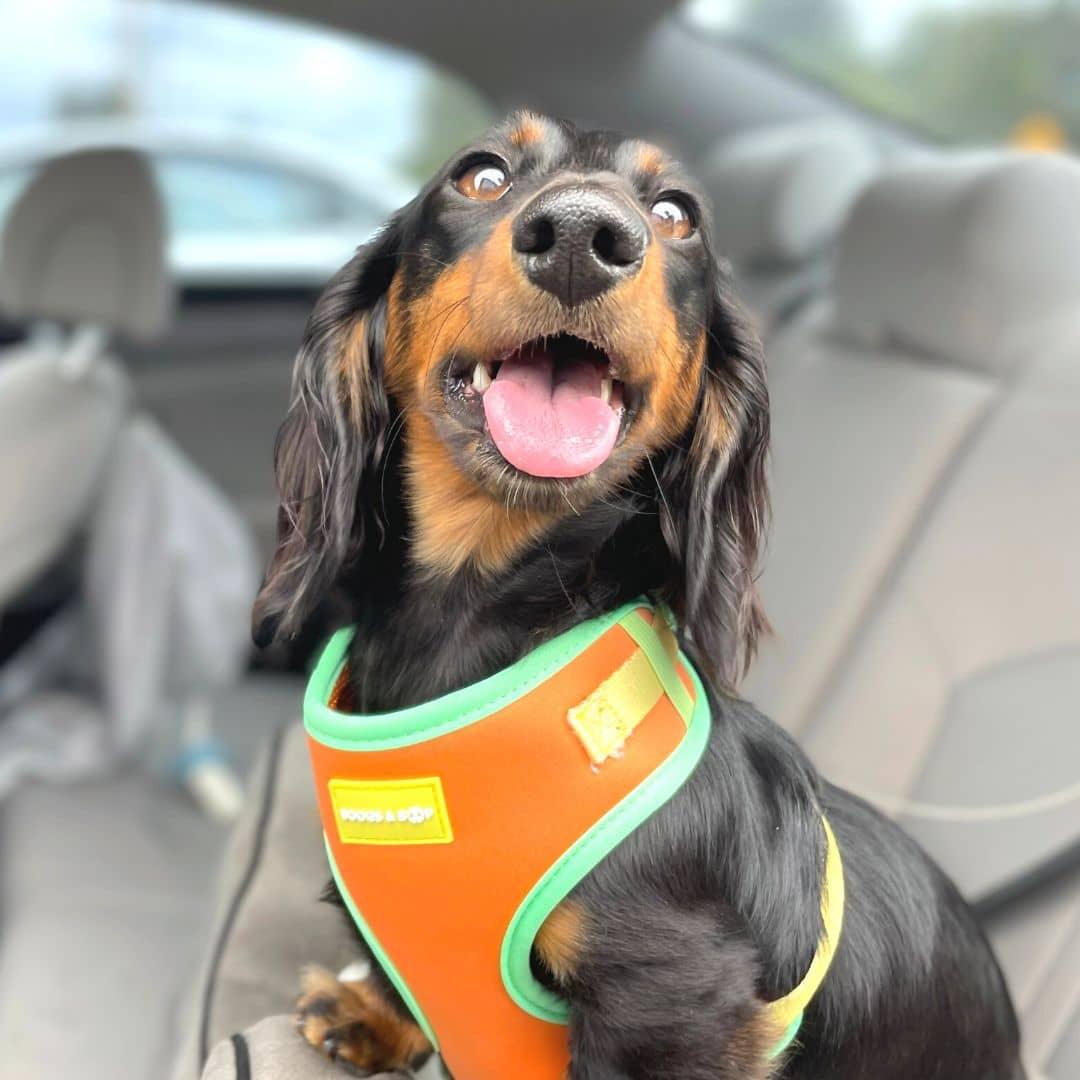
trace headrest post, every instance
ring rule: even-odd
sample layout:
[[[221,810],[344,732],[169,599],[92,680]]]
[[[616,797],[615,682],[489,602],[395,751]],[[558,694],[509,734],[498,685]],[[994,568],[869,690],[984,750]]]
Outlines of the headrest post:
[[[60,363],[60,369],[64,374],[76,379],[83,376],[99,357],[103,355],[108,341],[108,333],[104,327],[90,323],[84,323],[74,329],[63,352]]]

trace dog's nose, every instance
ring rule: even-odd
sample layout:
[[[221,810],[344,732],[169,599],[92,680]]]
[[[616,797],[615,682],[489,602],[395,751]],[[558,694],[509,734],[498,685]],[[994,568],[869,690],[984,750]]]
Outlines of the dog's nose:
[[[599,295],[621,281],[633,277],[641,269],[648,241],[648,232],[644,221],[625,200],[598,187],[579,184],[572,184],[547,189],[539,194],[519,212],[512,233],[513,247],[529,279],[536,285],[554,295],[568,308]]]

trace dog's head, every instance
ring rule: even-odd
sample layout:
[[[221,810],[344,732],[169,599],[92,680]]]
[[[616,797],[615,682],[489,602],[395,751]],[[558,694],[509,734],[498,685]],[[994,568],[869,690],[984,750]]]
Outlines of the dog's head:
[[[297,362],[293,403],[278,440],[277,469],[282,504],[278,547],[255,611],[261,632],[293,632],[370,538],[388,443],[403,438],[403,489],[410,516],[408,557],[420,573],[498,575],[561,519],[629,491],[652,503],[671,574],[659,587],[705,655],[730,676],[751,649],[762,625],[753,580],[766,509],[767,398],[760,348],[730,300],[710,242],[706,205],[697,187],[666,154],[651,144],[518,112],[454,158],[333,279],[315,306]]]

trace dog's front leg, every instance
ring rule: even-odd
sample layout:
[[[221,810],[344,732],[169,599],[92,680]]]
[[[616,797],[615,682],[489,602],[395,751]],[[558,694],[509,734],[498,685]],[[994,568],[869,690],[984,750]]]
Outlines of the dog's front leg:
[[[766,1080],[780,1063],[769,1061],[779,1036],[755,992],[758,966],[755,951],[734,919],[714,903],[693,908],[628,890],[628,894],[603,906],[572,899],[557,909],[536,942],[537,958],[570,1001],[571,1080]],[[562,924],[563,934],[551,932]]]
[[[361,979],[340,978],[317,966],[303,971],[302,992],[296,1007],[297,1027],[303,1037],[324,1055],[338,1062],[355,1075],[363,1075],[402,1070],[422,1063],[432,1052],[431,1044],[415,1022],[393,1003],[391,994],[375,972]]]

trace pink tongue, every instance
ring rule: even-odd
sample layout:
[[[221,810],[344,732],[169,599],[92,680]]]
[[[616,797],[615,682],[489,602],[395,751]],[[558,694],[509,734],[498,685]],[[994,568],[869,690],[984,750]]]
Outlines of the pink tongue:
[[[601,367],[589,360],[556,366],[551,355],[535,349],[506,359],[482,399],[490,434],[503,457],[521,471],[540,477],[577,477],[591,472],[606,460],[614,447],[619,427],[619,413],[600,399]]]

